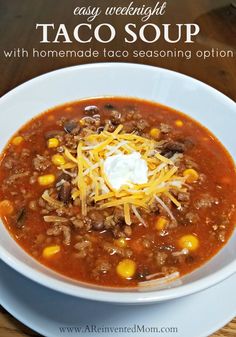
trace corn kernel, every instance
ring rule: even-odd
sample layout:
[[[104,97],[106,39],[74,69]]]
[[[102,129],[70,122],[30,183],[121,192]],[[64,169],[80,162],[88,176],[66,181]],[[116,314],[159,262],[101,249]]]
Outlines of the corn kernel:
[[[6,199],[6,200],[1,201],[0,204],[0,216],[4,216],[12,214],[14,209],[10,201]]]
[[[185,235],[180,238],[179,243],[180,247],[184,249],[185,248],[191,251],[193,251],[197,249],[199,245],[199,241],[197,237],[194,235],[188,234],[190,235]]]
[[[180,120],[176,120],[175,122],[176,126],[181,127],[182,127],[184,123]]]
[[[192,183],[197,181],[199,177],[199,175],[197,171],[193,169],[187,169],[183,172],[183,176],[186,177],[187,177],[186,182],[188,183]]]
[[[152,128],[150,131],[150,136],[156,139],[158,139],[160,136],[160,130],[157,128]]]
[[[52,161],[54,165],[59,166],[64,165],[66,162],[65,158],[61,155],[60,154],[56,154],[52,156]]]
[[[54,183],[55,179],[55,176],[52,174],[46,174],[48,175],[43,175],[38,177],[38,181],[39,185],[43,186],[52,185],[50,184]]]
[[[58,245],[52,245],[54,246],[49,246],[43,249],[43,253],[42,254],[44,258],[49,258],[54,255],[58,253],[59,251],[60,253],[60,246]]]
[[[159,231],[163,230],[166,226],[168,222],[168,221],[164,216],[160,216],[160,218],[159,216],[155,224],[155,228]]]
[[[133,260],[127,259],[123,259],[125,260],[120,261],[116,268],[116,270],[117,274],[123,278],[130,279],[135,274],[136,270],[136,264]]]
[[[114,241],[115,245],[121,248],[125,248],[127,246],[127,242],[125,238],[120,238],[118,239],[117,239]]]
[[[49,140],[48,138],[47,146],[48,144],[48,148],[54,148],[58,147],[59,143],[59,140],[56,138],[50,138]]]
[[[13,138],[12,143],[12,144],[17,146],[21,144],[24,140],[25,139],[21,136],[17,136]]]
[[[81,118],[79,122],[80,124],[80,125],[84,126],[85,125],[85,121],[82,119]]]

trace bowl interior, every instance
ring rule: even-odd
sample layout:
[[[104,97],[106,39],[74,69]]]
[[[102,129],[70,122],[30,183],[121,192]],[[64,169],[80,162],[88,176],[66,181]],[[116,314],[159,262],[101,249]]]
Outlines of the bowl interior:
[[[26,122],[37,114],[54,106],[83,98],[98,96],[131,96],[155,101],[177,109],[194,118],[211,130],[225,146],[234,158],[236,158],[236,137],[234,137],[236,121],[236,112],[235,103],[222,94],[202,83],[186,76],[167,70],[142,65],[115,63],[108,64],[99,64],[71,67],[49,73],[34,79],[18,87],[0,99],[0,120],[1,130],[0,149],[2,149],[12,134]],[[107,301],[127,303],[142,303],[169,299],[189,294],[200,290],[222,280],[236,271],[235,249],[236,243],[236,234],[235,232],[225,247],[211,260],[198,270],[182,278],[179,282],[171,284],[167,289],[153,290],[143,293],[136,291],[112,291],[83,286],[79,287],[72,281],[42,266],[24,252],[14,241],[4,226],[0,223],[0,257],[11,266],[32,279],[49,287],[72,295]],[[121,296],[120,292],[124,292],[126,296]]]

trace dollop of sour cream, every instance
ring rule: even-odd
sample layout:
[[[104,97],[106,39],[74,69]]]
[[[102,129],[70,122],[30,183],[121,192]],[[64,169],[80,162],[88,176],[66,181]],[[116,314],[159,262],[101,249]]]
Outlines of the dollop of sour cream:
[[[125,155],[126,154],[120,154],[112,156],[106,158],[104,162],[104,171],[110,184],[114,189],[118,190],[124,185],[136,184],[140,184],[147,183],[148,179],[148,167],[146,161],[142,159],[140,153],[134,151],[133,153]]]

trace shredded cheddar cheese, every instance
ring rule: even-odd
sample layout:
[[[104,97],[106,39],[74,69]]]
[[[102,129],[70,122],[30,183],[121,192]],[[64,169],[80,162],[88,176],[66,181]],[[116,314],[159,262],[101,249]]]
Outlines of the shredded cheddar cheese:
[[[178,208],[182,207],[180,203],[173,195],[173,191],[186,191],[185,182],[187,178],[178,174],[178,168],[175,164],[178,154],[169,159],[161,155],[159,149],[160,142],[156,140],[145,138],[133,133],[130,134],[123,132],[123,126],[119,125],[112,133],[105,130],[99,134],[91,134],[78,141],[77,153],[65,147],[63,152],[67,162],[58,168],[68,172],[71,176],[76,175],[73,180],[74,188],[72,192],[72,196],[73,200],[79,198],[81,203],[81,209],[82,215],[86,215],[88,202],[95,202],[97,206],[103,209],[111,207],[118,207],[123,209],[125,221],[128,226],[132,223],[132,216],[136,217],[145,226],[145,220],[141,217],[139,209],[148,210],[152,203],[159,202],[163,207],[164,203],[162,197],[168,198]],[[115,190],[111,185],[104,171],[104,161],[110,156],[121,154],[132,154],[134,151],[139,153],[146,162],[148,166],[148,181],[143,184],[129,184],[121,186],[119,190]],[[171,212],[165,203],[165,208],[170,215]],[[77,173],[75,174],[75,168]]]

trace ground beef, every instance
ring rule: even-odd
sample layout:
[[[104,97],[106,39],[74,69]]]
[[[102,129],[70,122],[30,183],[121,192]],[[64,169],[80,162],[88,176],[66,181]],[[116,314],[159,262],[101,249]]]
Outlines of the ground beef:
[[[86,217],[82,218],[80,217],[82,216],[78,215],[74,217],[73,217],[70,219],[75,228],[80,230],[83,229],[87,232],[90,230],[91,230],[92,226],[92,222],[90,218]]]
[[[190,193],[188,192],[181,192],[177,193],[177,199],[181,202],[186,202],[190,200]]]
[[[135,131],[136,129],[136,123],[133,121],[129,121],[125,123],[123,129],[126,133],[131,133]]]
[[[125,226],[124,229],[124,233],[127,237],[131,237],[132,233],[132,229],[131,226]]]
[[[20,154],[21,159],[24,159],[30,156],[30,150],[29,149],[23,148],[21,152],[21,156]]]
[[[148,239],[144,237],[144,239],[143,237],[141,241],[143,246],[143,247],[149,249],[151,246],[151,241]]]
[[[205,174],[201,173],[199,175],[199,182],[201,183],[205,183],[207,179],[207,176]]]
[[[108,119],[106,120],[105,121],[104,129],[110,132],[113,132],[115,129],[115,125],[112,124],[114,123],[110,122],[112,121]]]
[[[187,156],[185,156],[183,161],[185,166],[184,168],[189,168],[198,169],[199,167],[199,165],[192,160],[193,159]]]
[[[81,131],[80,132],[80,137],[78,138],[83,138],[89,136],[89,135],[94,133],[95,132],[88,127],[83,127]],[[97,132],[96,128],[95,131],[96,132]]]
[[[155,259],[155,260],[158,266],[163,266],[165,263],[168,256],[168,254],[164,252],[158,252],[154,255]]]
[[[150,212],[155,214],[159,214],[160,207],[158,203],[155,201],[154,202],[150,204],[149,208]]]
[[[116,254],[125,258],[130,258],[133,254],[132,250],[128,248],[121,248],[116,246],[111,243],[107,242],[104,242],[103,247],[104,251],[108,253],[109,255],[113,255]]]
[[[95,267],[92,272],[92,274],[95,278],[99,278],[101,274],[107,274],[112,267],[112,265],[106,260],[99,258],[101,259],[97,259],[95,263]]]
[[[117,208],[115,208],[113,214],[111,215],[106,216],[104,220],[104,225],[106,229],[110,229],[119,228],[123,226],[125,222],[124,221],[124,215],[122,210]]]
[[[139,131],[143,131],[147,128],[149,127],[149,123],[145,120],[143,119],[139,119],[141,120],[137,120],[136,125],[137,130]]]
[[[75,228],[80,229],[84,228],[84,221],[81,219],[77,219],[76,217],[72,217],[74,218],[71,218],[71,221]]]
[[[17,159],[15,159],[11,157],[6,157],[8,158],[4,158],[3,161],[3,166],[7,169],[11,169],[16,166],[18,162]]]
[[[35,244],[37,245],[41,245],[46,239],[46,235],[45,235],[41,233],[37,235],[34,241]]]
[[[105,218],[101,210],[92,210],[88,212],[88,216],[92,221],[91,220],[92,229],[96,230],[97,231],[102,231],[104,228],[104,222]]]
[[[100,121],[100,115],[98,115],[91,117],[87,116],[82,118],[83,127],[84,126],[88,128],[93,131],[96,131],[97,128],[100,127],[101,122]]]
[[[30,173],[29,171],[25,171],[27,172],[22,172],[16,173],[11,175],[7,181],[6,179],[6,184],[9,185],[15,184],[16,183],[21,181],[19,180],[25,177],[28,177]]]
[[[215,203],[216,206],[219,202],[218,198],[212,196],[208,194],[203,194],[202,197],[195,202],[195,207],[196,209],[212,207]]]
[[[76,135],[70,134],[69,133],[64,136],[64,142],[66,147],[72,150],[77,150],[78,142],[79,140],[79,136],[74,136]]]
[[[117,125],[121,123],[121,113],[115,110],[114,109],[111,113],[111,122],[115,125]]]
[[[29,208],[34,211],[36,211],[38,207],[37,202],[35,200],[31,200],[29,203]]]
[[[122,111],[123,113],[122,117],[122,121],[121,122],[123,123],[127,121],[134,120],[139,120],[143,117],[142,116],[134,105],[127,105],[129,106],[125,106]]]
[[[110,230],[115,238],[126,237],[130,237],[132,234],[132,230],[131,226],[126,226],[125,224],[123,212],[119,209],[116,209],[115,207],[114,213],[111,215],[106,216],[106,217],[104,220],[104,229]]]
[[[33,160],[33,165],[36,171],[40,171],[38,172],[44,171],[51,166],[51,162],[45,157],[38,154],[37,154],[35,158]]]
[[[173,229],[177,227],[179,225],[177,221],[173,219],[171,219],[168,223],[166,227],[166,230]]]
[[[160,127],[160,131],[165,134],[170,133],[172,131],[172,127],[170,125],[163,123],[161,123],[159,129]]]
[[[218,240],[222,242],[225,242],[226,239],[225,235],[226,237],[226,231],[225,230],[221,230],[220,232],[219,230],[218,236]]]
[[[46,233],[48,234],[46,235],[58,236],[62,234],[63,234],[63,243],[66,245],[70,245],[71,239],[71,232],[70,227],[59,223],[55,223],[52,228],[49,228]]]
[[[62,228],[61,229],[64,237],[63,243],[66,245],[70,245],[71,239],[71,231],[69,227],[64,225],[60,227]]]
[[[77,236],[77,238],[78,242],[74,245],[74,248],[77,250],[76,255],[78,257],[83,258],[87,256],[88,254],[89,253],[93,251],[92,246],[92,244],[87,235],[83,236],[85,237],[81,236]]]
[[[29,182],[31,184],[37,183],[36,182],[39,174],[37,173],[39,172],[33,172],[33,175],[30,177]]]
[[[186,218],[188,222],[195,224],[200,222],[200,218],[197,213],[192,212],[188,212],[185,217]]]

